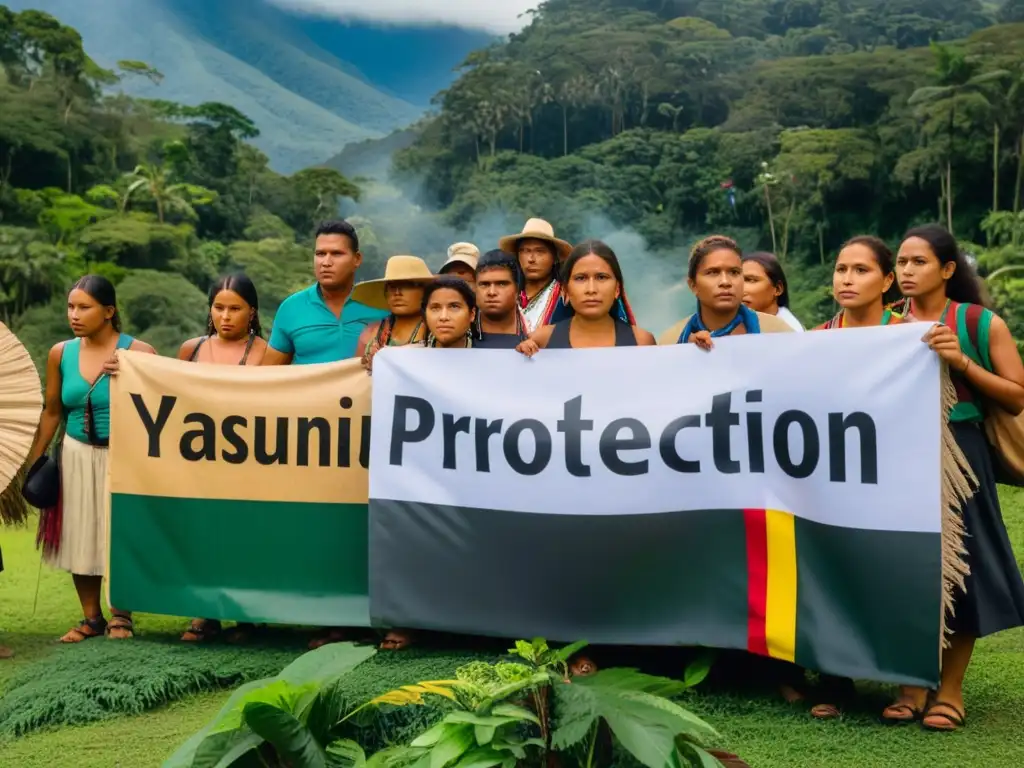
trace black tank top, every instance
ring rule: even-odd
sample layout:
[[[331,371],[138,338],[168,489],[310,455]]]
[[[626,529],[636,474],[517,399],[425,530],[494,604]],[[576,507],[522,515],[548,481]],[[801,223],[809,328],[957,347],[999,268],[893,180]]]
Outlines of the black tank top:
[[[554,324],[547,346],[548,349],[563,349],[572,348],[570,341],[570,330],[572,317]],[[637,346],[635,335],[632,326],[615,319],[615,340],[614,347]]]
[[[244,366],[251,350],[255,339],[255,334],[250,334],[242,357],[238,365]],[[188,360],[191,362],[197,361],[200,348],[211,337],[207,336],[203,336],[194,348]]]

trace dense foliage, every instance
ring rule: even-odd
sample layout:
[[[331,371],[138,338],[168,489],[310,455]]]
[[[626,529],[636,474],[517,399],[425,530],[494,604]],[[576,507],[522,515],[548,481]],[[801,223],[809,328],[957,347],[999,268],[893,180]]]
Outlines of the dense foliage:
[[[116,283],[128,331],[154,344],[163,354],[173,354],[182,341],[206,327],[206,289],[221,271],[242,268],[256,278],[268,318],[285,295],[309,283],[311,262],[309,236],[316,221],[334,214],[342,197],[358,198],[359,188],[335,170],[314,167],[286,177],[269,170],[267,157],[244,141],[258,136],[258,127],[230,105],[212,103],[190,106],[163,101],[131,99],[116,91],[119,80],[142,76],[159,83],[163,75],[142,62],[120,61],[117,73],[101,69],[87,56],[78,33],[39,10],[15,13],[0,5],[0,318],[13,327],[39,362],[50,344],[67,335],[64,301],[70,282],[85,272],[103,273]]]
[[[204,292],[218,273],[239,267],[251,273],[261,293],[265,327],[281,299],[310,280],[310,233],[315,221],[344,210],[360,231],[369,277],[379,275],[387,255],[410,251],[436,262],[448,242],[474,238],[483,250],[531,216],[545,216],[568,240],[616,232],[635,304],[672,312],[684,260],[693,238],[714,230],[731,234],[745,246],[772,249],[784,259],[795,294],[795,310],[807,324],[831,314],[829,267],[837,247],[850,235],[873,232],[895,242],[907,226],[935,218],[949,225],[970,249],[1018,339],[1024,336],[1024,4],[1011,0],[998,9],[977,0],[736,0],[549,0],[538,8],[523,31],[469,56],[452,86],[436,97],[437,113],[386,140],[347,147],[332,165],[280,176],[250,143],[260,128],[232,105],[128,98],[119,84],[133,78],[159,85],[164,75],[141,61],[123,61],[111,72],[90,60],[76,31],[40,11],[13,12],[0,5],[0,318],[14,327],[38,361],[52,342],[65,336],[64,294],[73,279],[88,270],[106,274],[118,284],[128,329],[169,354],[205,324]]]
[[[894,241],[912,224],[939,219],[971,246],[983,272],[1024,261],[1021,197],[1024,180],[1024,24],[998,23],[1024,21],[1024,5],[1013,0],[997,11],[977,0],[736,0],[548,0],[533,14],[532,23],[505,43],[470,55],[459,79],[436,99],[439,114],[424,126],[416,143],[396,155],[396,171],[423,180],[420,203],[440,211],[458,229],[496,208],[520,216],[542,214],[558,224],[569,238],[580,238],[595,211],[636,232],[678,264],[695,236],[716,229],[778,253],[784,260],[797,291],[797,312],[812,322],[831,312],[829,266],[837,247],[850,235],[873,232]],[[991,284],[1006,313],[1024,297],[1024,281],[1004,271]]]

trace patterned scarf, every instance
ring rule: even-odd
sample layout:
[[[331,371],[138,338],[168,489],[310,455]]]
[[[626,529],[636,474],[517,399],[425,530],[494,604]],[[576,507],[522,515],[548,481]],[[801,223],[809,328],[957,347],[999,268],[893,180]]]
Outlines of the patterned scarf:
[[[528,300],[524,291],[520,297],[520,302],[527,325],[527,330],[531,332],[542,326],[549,324],[562,296],[560,283],[552,277],[552,281],[532,298]]]
[[[709,332],[713,338],[731,335],[739,325],[743,324],[748,334],[760,334],[760,323],[756,312],[750,309],[745,304],[740,304],[737,314],[729,324],[722,328]],[[690,317],[676,343],[687,343],[691,334],[696,332],[709,330],[702,320],[699,305],[697,311]]]

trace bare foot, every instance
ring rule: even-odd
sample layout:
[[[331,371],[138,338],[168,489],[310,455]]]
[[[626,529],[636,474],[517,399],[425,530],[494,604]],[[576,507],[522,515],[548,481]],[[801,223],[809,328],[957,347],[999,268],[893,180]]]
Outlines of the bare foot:
[[[348,639],[348,633],[342,628],[328,628],[324,633],[310,641],[308,646],[310,650],[314,650],[328,644],[343,642]]]
[[[792,686],[786,684],[782,684],[779,689],[780,694],[788,704],[794,704],[799,703],[805,700],[804,694]]]
[[[400,650],[405,648],[414,643],[415,638],[414,633],[410,630],[391,630],[386,634],[379,647],[383,650]]]
[[[14,650],[6,646],[0,645],[0,660],[14,658],[15,654]]]

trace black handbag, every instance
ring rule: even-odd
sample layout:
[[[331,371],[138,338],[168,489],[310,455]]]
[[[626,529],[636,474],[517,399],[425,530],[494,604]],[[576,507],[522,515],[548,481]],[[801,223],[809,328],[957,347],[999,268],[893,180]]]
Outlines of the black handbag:
[[[54,457],[46,454],[39,457],[28,471],[21,495],[33,506],[39,509],[44,509],[55,507],[59,501],[61,480],[59,463]]]

